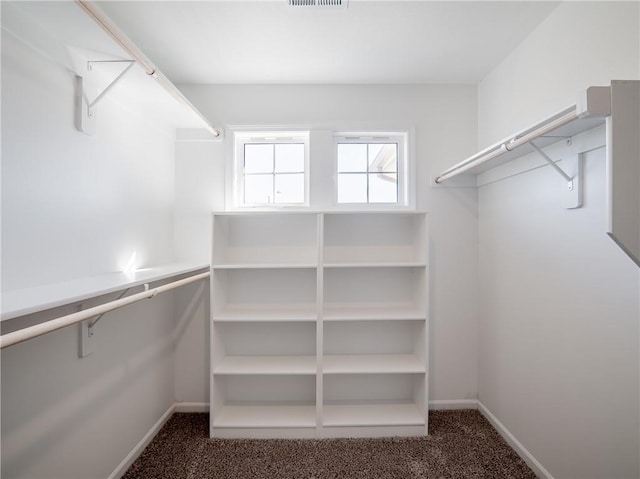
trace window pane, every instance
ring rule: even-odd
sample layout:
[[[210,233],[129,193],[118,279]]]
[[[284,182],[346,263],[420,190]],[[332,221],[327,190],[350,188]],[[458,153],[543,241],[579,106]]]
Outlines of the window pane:
[[[393,173],[393,174],[386,173],[384,174],[369,174],[369,203],[397,203],[397,174]]]
[[[338,174],[338,203],[367,203],[367,174]]]
[[[283,173],[284,172],[299,173],[304,171],[304,144],[275,144],[275,172]]]
[[[397,144],[393,143],[394,144],[369,144],[369,172],[397,172]]]
[[[337,160],[338,172],[363,172],[367,171],[367,144],[348,144],[342,143],[338,145],[338,156]]]
[[[304,174],[275,174],[275,203],[304,203]]]
[[[273,203],[273,175],[269,174],[263,174],[261,175],[246,175],[244,183],[244,203],[249,204],[264,204]]]
[[[245,144],[244,161],[244,171],[246,174],[257,173],[269,173],[273,172],[274,152],[273,153],[274,144]]]

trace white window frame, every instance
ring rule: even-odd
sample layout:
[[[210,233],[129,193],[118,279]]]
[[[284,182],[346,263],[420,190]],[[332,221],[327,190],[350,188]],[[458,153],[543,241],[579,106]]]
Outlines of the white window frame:
[[[333,136],[334,148],[333,168],[334,182],[333,202],[336,209],[381,210],[413,208],[413,179],[414,175],[409,153],[409,132],[370,132],[335,132]],[[363,144],[382,143],[394,143],[398,144],[397,171],[397,203],[390,203],[361,202],[357,203],[338,202],[338,150],[339,143]]]
[[[284,131],[280,130],[245,130],[241,131],[235,131],[233,136],[234,148],[233,175],[233,203],[235,208],[241,209],[245,208],[260,209],[305,208],[309,208],[310,196],[310,154],[309,131],[295,130]],[[304,144],[304,201],[300,203],[263,203],[249,204],[244,202],[244,152],[246,144]]]

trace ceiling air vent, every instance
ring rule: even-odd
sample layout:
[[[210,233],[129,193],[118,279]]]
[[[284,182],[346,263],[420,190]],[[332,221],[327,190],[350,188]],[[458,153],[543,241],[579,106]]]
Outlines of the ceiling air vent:
[[[343,8],[347,8],[349,0],[288,0],[289,6],[296,7],[320,7]]]

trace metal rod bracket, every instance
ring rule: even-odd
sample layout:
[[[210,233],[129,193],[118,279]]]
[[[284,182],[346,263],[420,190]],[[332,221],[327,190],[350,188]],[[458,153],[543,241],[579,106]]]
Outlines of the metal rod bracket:
[[[135,60],[90,60],[86,62],[86,74],[76,76],[76,125],[79,130],[90,135],[95,132],[96,124],[96,107],[98,103],[119,81],[129,70],[135,64]],[[88,89],[86,83],[94,69],[94,65],[99,65],[102,64],[126,64],[126,66],[112,78],[108,82],[94,98],[90,99],[87,90]]]
[[[106,313],[103,313],[99,315],[94,319],[90,321],[85,321],[88,323],[87,330],[88,337],[93,337],[94,333],[94,328],[97,323],[103,318]],[[115,299],[117,300],[122,299],[128,292],[131,288],[127,288]]]
[[[101,60],[99,61],[87,61],[87,70],[91,73],[94,64],[102,64],[125,63],[127,64],[125,68],[107,84],[101,92],[91,101],[86,100],[90,116],[91,115],[91,111],[95,106],[106,94],[127,72],[134,64],[136,62],[133,60]]]
[[[554,161],[532,141],[528,141],[529,145],[565,180],[567,187],[567,198],[565,206],[568,209],[573,209],[580,208],[582,204],[583,165],[582,153],[564,160],[572,170],[573,176],[571,176]]]
[[[529,141],[529,145],[551,166],[571,185],[573,178],[571,177],[563,170],[543,151],[538,147],[537,147],[533,141]],[[572,189],[572,187],[569,188]]]
[[[79,323],[79,327],[78,331],[79,335],[78,354],[79,357],[82,358],[86,357],[92,354],[95,350],[95,341],[89,329],[90,324],[90,320],[86,320]],[[82,304],[77,306],[77,312],[81,312],[83,308]]]

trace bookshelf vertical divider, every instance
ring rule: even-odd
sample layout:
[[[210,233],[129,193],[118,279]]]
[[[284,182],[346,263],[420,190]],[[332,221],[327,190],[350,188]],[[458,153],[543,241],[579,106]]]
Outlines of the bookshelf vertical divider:
[[[211,302],[210,437],[295,438],[408,436],[428,434],[428,233],[426,213],[410,212],[226,212],[213,214]]]
[[[324,215],[320,212],[317,216],[317,241],[318,247],[317,256],[318,260],[317,267],[317,296],[316,300],[317,308],[316,339],[316,353],[317,365],[316,388],[316,409],[317,413],[316,420],[316,437],[322,437],[323,393],[323,351],[324,347],[323,322],[323,303],[324,293],[323,288],[324,282],[323,257]]]

